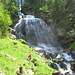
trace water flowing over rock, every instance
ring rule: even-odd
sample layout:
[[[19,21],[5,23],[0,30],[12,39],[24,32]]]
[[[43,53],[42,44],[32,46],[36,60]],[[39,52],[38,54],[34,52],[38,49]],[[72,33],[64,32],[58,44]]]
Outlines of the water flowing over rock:
[[[19,18],[19,22],[15,25],[14,29],[16,30],[16,35],[18,39],[22,39],[26,40],[27,44],[32,47],[33,47],[37,48],[36,47],[38,48],[34,50],[41,54],[42,52],[43,54],[45,50],[46,54],[47,52],[46,57],[48,57],[49,60],[50,58],[50,63],[53,64],[49,66],[54,66],[54,69],[58,69],[60,71],[61,75],[67,75],[71,74],[69,75],[73,74],[73,71],[70,69],[72,68],[74,70],[75,67],[72,67],[74,66],[70,67],[72,66],[69,64],[75,60],[74,56],[75,58],[75,54],[74,52],[71,54],[61,52],[63,51],[63,49],[58,42],[56,37],[52,31],[50,27],[47,26],[47,25],[42,19],[36,18],[32,15],[25,15],[22,13],[20,13],[18,14],[20,19]],[[52,60],[55,59],[57,60]],[[74,65],[73,63],[72,65]]]
[[[19,39],[23,39],[27,41],[28,45],[32,47],[39,47],[43,48],[46,52],[54,53],[57,52],[61,52],[63,50],[61,46],[59,45],[55,36],[50,27],[46,26],[48,25],[41,19],[33,17],[35,16],[29,15],[25,15],[22,13],[20,13],[19,16],[20,17],[19,22],[15,25],[14,29],[16,30],[16,34]]]
[[[59,64],[58,63],[54,63],[57,65],[58,69],[62,75],[65,75],[67,73],[72,74],[71,65],[70,64],[66,62],[63,62]]]
[[[61,75],[69,75],[73,74],[74,70],[74,60],[72,56],[70,55],[72,54],[64,53],[59,53],[61,54],[57,54],[56,58],[52,59],[51,60],[51,65],[49,66],[53,66],[54,69],[58,69],[60,71]]]

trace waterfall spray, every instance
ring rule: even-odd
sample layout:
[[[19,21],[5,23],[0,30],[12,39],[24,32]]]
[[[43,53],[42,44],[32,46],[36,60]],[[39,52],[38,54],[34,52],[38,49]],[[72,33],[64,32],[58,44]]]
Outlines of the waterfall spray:
[[[51,57],[51,63],[53,63],[57,65],[59,71],[64,75],[68,72],[68,73],[72,74],[73,73],[71,69],[71,66],[69,62],[71,61],[75,61],[74,60],[71,56],[71,55],[66,54],[68,53],[61,53],[63,50],[63,48],[59,45],[56,37],[49,26],[45,23],[42,19],[36,18],[32,15],[24,15],[24,14],[20,12],[19,14],[18,12],[19,18],[19,22],[15,25],[14,29],[16,30],[16,35],[18,39],[22,39],[26,40],[28,45],[31,47],[40,47],[44,49],[46,51],[44,52],[53,53],[59,53],[60,51],[60,54],[59,54],[55,57],[64,59],[64,61],[60,61],[60,63],[53,62],[52,59]],[[62,66],[63,64],[63,68]]]
[[[19,14],[20,20],[19,21],[14,28],[16,30],[16,34],[19,39],[23,39],[27,41],[28,45],[32,47],[39,47],[43,48],[46,52],[55,53],[55,52],[59,52],[63,51],[62,47],[58,44],[56,37],[49,26],[47,26],[47,24],[41,19],[33,17],[35,16],[29,15],[25,15],[22,13]]]

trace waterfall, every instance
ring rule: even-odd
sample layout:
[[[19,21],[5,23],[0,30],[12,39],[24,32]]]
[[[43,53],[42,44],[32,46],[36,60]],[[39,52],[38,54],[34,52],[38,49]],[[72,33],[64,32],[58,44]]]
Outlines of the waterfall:
[[[18,0],[18,6],[19,10],[21,10],[21,6],[22,6],[21,0]]]
[[[57,52],[61,52],[63,50],[61,46],[59,45],[55,36],[51,29],[42,19],[36,18],[32,15],[24,15],[23,13],[19,13],[19,18],[20,16],[19,22],[15,25],[14,29],[16,30],[16,34],[19,39],[23,39],[27,41],[28,45],[32,47],[39,47],[43,48],[46,52],[54,53]]]
[[[72,72],[70,63],[65,62],[61,62],[63,63],[63,67],[64,67],[66,68],[62,68],[60,64],[56,63],[55,63],[57,66],[62,75],[65,75],[66,73],[73,74]]]
[[[59,71],[60,71],[62,75],[66,75],[67,73],[72,74],[73,72],[72,73],[70,62],[72,61],[73,63],[74,59],[71,54],[69,55],[66,53],[60,53],[60,54],[58,53],[63,51],[63,48],[59,45],[56,37],[52,31],[50,26],[47,25],[42,19],[36,18],[32,15],[24,15],[24,14],[20,12],[19,14],[18,12],[19,17],[19,21],[18,22],[14,27],[14,28],[16,31],[16,35],[18,39],[22,39],[26,40],[28,45],[31,47],[39,47],[43,48],[46,52],[53,53],[53,55],[55,55],[55,58],[62,58],[63,60],[64,61],[60,60],[60,62],[56,63],[58,62],[54,62],[52,61],[53,59],[50,54],[50,56],[51,62],[50,60],[51,63],[56,65],[57,66]],[[55,52],[56,54],[54,54]]]
[[[61,58],[65,60],[63,61],[62,61],[59,63],[54,63],[57,65],[58,69],[62,74],[62,75],[66,75],[67,73],[72,74],[74,73],[72,72],[70,62],[74,61],[74,60],[71,56],[71,55],[66,54],[68,53],[60,53],[62,54],[58,54],[56,58]]]

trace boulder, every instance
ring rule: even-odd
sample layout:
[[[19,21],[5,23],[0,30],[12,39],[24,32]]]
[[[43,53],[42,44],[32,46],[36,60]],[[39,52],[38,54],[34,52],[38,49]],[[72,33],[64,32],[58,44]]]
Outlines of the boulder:
[[[42,57],[46,57],[46,53],[45,50],[39,47],[35,47],[34,50],[34,51],[38,52],[38,54]]]
[[[54,72],[56,73],[52,73],[52,75],[60,75],[60,72]]]
[[[54,69],[57,69],[58,71],[58,68],[56,64],[54,63],[50,63],[52,64],[48,65]]]
[[[3,71],[0,71],[0,75],[5,75]]]
[[[47,60],[48,59],[52,58],[52,59],[56,58],[56,54],[52,53],[49,53],[49,51],[46,55]]]
[[[18,38],[16,36],[16,35],[11,34],[9,37],[9,38],[14,39]]]
[[[14,29],[10,27],[9,29],[9,33],[12,34],[16,35],[15,34],[16,30],[14,30]]]

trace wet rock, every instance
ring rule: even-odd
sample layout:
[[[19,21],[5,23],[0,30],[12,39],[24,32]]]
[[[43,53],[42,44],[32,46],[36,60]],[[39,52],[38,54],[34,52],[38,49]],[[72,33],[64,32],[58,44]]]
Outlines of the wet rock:
[[[69,73],[65,73],[65,75],[71,75]]]
[[[56,55],[57,54],[47,53],[46,56],[47,59],[50,59],[50,56],[53,60],[56,56]]]
[[[75,71],[75,62],[72,62],[71,65],[72,67],[71,68],[74,73]]]
[[[75,73],[73,74],[68,74],[68,73],[65,75],[75,75]]]
[[[55,63],[51,63],[50,66],[51,67],[55,69],[58,69],[57,65]]]
[[[14,29],[10,27],[9,29],[9,33],[15,35],[16,30],[14,30]]]
[[[75,50],[71,52],[71,55],[74,60],[75,60]]]
[[[52,75],[60,75],[60,72],[55,72],[57,73],[52,73]]]

